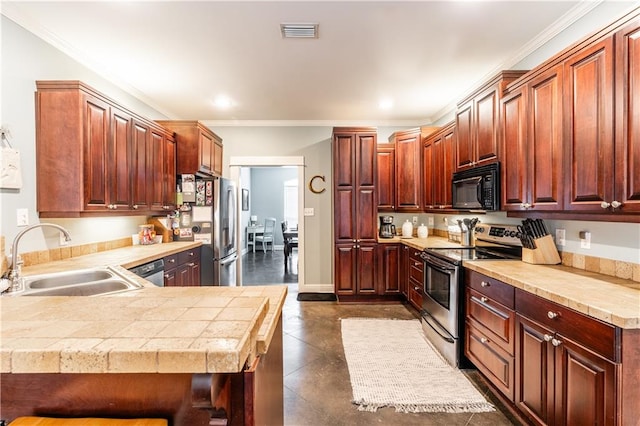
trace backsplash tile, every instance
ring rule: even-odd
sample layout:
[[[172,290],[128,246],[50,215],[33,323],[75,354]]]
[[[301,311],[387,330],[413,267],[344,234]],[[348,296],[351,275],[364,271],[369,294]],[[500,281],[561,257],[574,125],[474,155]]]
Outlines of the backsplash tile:
[[[629,262],[596,257],[566,252],[561,252],[562,265],[566,266],[615,277],[632,280],[636,282],[640,282],[640,264]]]

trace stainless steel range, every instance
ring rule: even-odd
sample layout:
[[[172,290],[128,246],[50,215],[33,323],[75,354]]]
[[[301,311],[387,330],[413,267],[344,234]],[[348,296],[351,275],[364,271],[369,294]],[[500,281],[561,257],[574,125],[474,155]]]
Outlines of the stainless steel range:
[[[429,340],[451,365],[459,368],[463,359],[464,315],[463,260],[502,259],[521,259],[522,245],[516,225],[502,225],[480,224],[474,228],[475,246],[464,246],[453,248],[427,248],[420,254],[425,263],[424,274],[424,292],[422,310],[422,327]]]

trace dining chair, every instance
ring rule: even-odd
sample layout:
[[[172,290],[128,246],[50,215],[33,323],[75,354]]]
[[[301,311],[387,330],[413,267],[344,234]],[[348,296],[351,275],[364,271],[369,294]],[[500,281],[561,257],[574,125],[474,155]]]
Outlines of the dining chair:
[[[274,232],[276,224],[276,218],[265,218],[264,225],[264,230],[263,234],[259,234],[255,236],[255,243],[262,242],[263,252],[267,253],[266,252],[267,243],[271,243],[271,252],[274,248]]]
[[[281,222],[282,235],[284,243],[284,263],[285,273],[288,273],[288,264],[289,256],[291,256],[293,248],[298,248],[298,237],[285,236],[285,232],[287,231],[288,227],[286,220]]]

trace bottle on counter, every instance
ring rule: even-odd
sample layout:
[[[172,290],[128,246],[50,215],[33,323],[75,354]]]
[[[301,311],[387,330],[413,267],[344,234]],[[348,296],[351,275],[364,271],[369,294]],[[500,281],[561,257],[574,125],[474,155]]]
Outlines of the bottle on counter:
[[[422,224],[418,227],[417,232],[418,239],[419,238],[427,238],[428,236],[428,227],[423,224]]]
[[[413,224],[407,219],[405,223],[403,224],[402,229],[402,237],[407,238],[409,238],[413,236]]]

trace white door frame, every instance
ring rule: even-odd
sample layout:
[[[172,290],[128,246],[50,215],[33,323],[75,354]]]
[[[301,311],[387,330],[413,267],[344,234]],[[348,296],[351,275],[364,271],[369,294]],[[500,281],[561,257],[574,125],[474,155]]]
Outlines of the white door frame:
[[[298,238],[299,242],[298,249],[298,292],[305,292],[304,257],[304,196],[304,171],[305,165],[303,156],[274,156],[254,157],[250,156],[246,157],[232,156],[229,161],[230,178],[237,183],[238,187],[242,187],[241,182],[240,169],[243,167],[269,167],[292,166],[297,167],[298,177]],[[242,279],[242,256],[239,256],[237,264],[237,274],[240,282]],[[237,226],[236,236],[237,246],[239,248],[242,236],[241,226]],[[241,206],[239,205],[237,209],[237,223],[240,223],[241,210]],[[239,204],[241,201],[241,197],[237,197]]]

